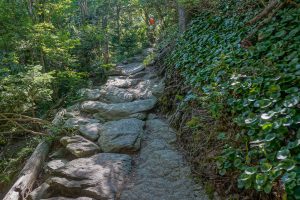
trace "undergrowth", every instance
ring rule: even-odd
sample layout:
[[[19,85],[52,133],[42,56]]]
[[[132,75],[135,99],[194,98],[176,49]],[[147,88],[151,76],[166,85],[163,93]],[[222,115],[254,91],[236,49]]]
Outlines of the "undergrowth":
[[[271,194],[275,198],[300,199],[300,133],[299,129],[300,117],[300,95],[299,91],[300,81],[300,29],[299,24],[300,9],[289,4],[274,15],[270,22],[260,29],[246,44],[244,39],[255,27],[246,26],[247,22],[256,15],[259,9],[253,5],[238,1],[228,1],[220,4],[219,12],[213,14],[202,12],[192,23],[188,31],[177,41],[177,45],[166,62],[170,69],[177,70],[183,76],[185,84],[193,88],[192,92],[184,94],[183,100],[195,102],[199,109],[203,108],[218,124],[209,129],[202,128],[201,134],[209,134],[214,129],[212,137],[217,144],[225,144],[220,146],[215,146],[217,154],[213,155],[209,162],[217,168],[219,175],[228,178],[227,182],[234,182],[238,188],[265,194]],[[185,126],[196,130],[201,129],[201,120],[192,119]],[[191,135],[191,141],[185,141],[191,144],[206,144]],[[230,128],[219,129],[219,126],[234,127],[234,131]],[[208,156],[200,159],[208,159]]]

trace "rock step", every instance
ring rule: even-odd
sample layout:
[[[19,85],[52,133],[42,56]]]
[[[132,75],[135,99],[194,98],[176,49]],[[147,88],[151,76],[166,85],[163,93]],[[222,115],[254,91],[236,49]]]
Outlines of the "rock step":
[[[140,149],[141,141],[141,137],[143,133],[143,129],[145,122],[138,119],[131,118],[133,119],[125,119],[117,121],[113,121],[106,123],[101,127],[100,132],[100,136],[98,142],[102,151],[104,152],[123,153],[129,153],[138,151]]]
[[[121,195],[121,200],[137,200],[141,199],[146,200],[160,199],[169,200],[204,200],[208,199],[203,192],[199,193],[195,190],[202,187],[196,185],[191,179],[191,172],[189,166],[185,162],[182,154],[179,153],[174,146],[176,139],[176,135],[175,131],[171,129],[167,123],[159,119],[155,119],[146,121],[146,131],[142,148],[140,154],[136,160],[136,168],[134,171],[135,176],[127,184]]]
[[[67,163],[62,167],[54,171],[54,177],[50,178],[43,184],[32,192],[30,196],[32,200],[45,199],[54,199],[58,198],[65,199],[71,198],[72,199],[97,199],[101,200],[112,199],[116,199],[124,185],[125,180],[130,174],[132,166],[132,160],[130,156],[123,154],[101,153],[88,158],[81,158],[73,160]]]
[[[106,120],[114,120],[128,117],[133,114],[149,111],[149,110],[153,109],[157,102],[157,98],[151,98],[153,99],[139,100],[127,103],[108,104],[97,101],[87,101],[82,103],[81,106],[81,111],[89,113],[95,113],[97,118],[102,118]]]
[[[99,146],[92,142],[79,135],[75,135],[75,136],[68,137],[68,136],[61,138],[60,142],[65,146],[68,151],[78,158],[91,156],[99,152],[100,152],[100,150]]]

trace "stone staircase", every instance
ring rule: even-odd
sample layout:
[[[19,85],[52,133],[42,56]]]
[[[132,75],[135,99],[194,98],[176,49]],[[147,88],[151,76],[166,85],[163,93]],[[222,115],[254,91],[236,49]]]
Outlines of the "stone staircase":
[[[61,138],[63,148],[57,149],[49,156],[49,161],[45,167],[45,181],[29,195],[29,199],[34,200],[46,199],[51,200],[66,200],[70,199],[83,200],[175,200],[203,200],[207,198],[200,186],[195,184],[191,178],[190,168],[185,161],[182,154],[176,148],[176,132],[169,127],[167,122],[151,112],[157,104],[157,98],[164,92],[164,83],[157,75],[154,67],[146,67],[137,62],[116,67],[106,84],[100,88],[84,89],[79,91],[86,101],[59,112],[52,123],[78,129],[78,134]]]

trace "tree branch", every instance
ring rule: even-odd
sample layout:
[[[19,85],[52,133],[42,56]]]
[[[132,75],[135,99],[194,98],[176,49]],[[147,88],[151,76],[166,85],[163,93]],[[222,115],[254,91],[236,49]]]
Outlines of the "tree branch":
[[[251,25],[255,23],[261,19],[265,17],[277,7],[280,3],[276,0],[270,0],[267,6],[264,10],[248,22],[247,25]]]

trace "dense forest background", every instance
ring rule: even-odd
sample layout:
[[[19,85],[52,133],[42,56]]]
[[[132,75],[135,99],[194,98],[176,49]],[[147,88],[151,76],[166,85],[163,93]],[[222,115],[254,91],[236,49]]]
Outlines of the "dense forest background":
[[[215,190],[223,197],[238,199],[245,197],[252,199],[300,199],[300,133],[299,129],[300,117],[300,97],[299,93],[300,83],[300,0],[154,0],[150,1],[138,0],[0,0],[0,189],[9,186],[27,158],[41,138],[55,140],[55,135],[65,131],[58,127],[53,127],[50,122],[58,110],[80,100],[78,89],[105,82],[108,71],[120,62],[128,61],[147,47],[155,47],[156,51],[145,59],[144,64],[157,64],[165,73],[167,88],[165,96],[160,99],[161,111],[169,115],[173,124],[179,131],[179,143],[184,149],[193,166],[195,177],[205,184],[205,188],[212,198],[216,196]],[[157,23],[153,26],[149,25],[149,17],[154,17]]]

